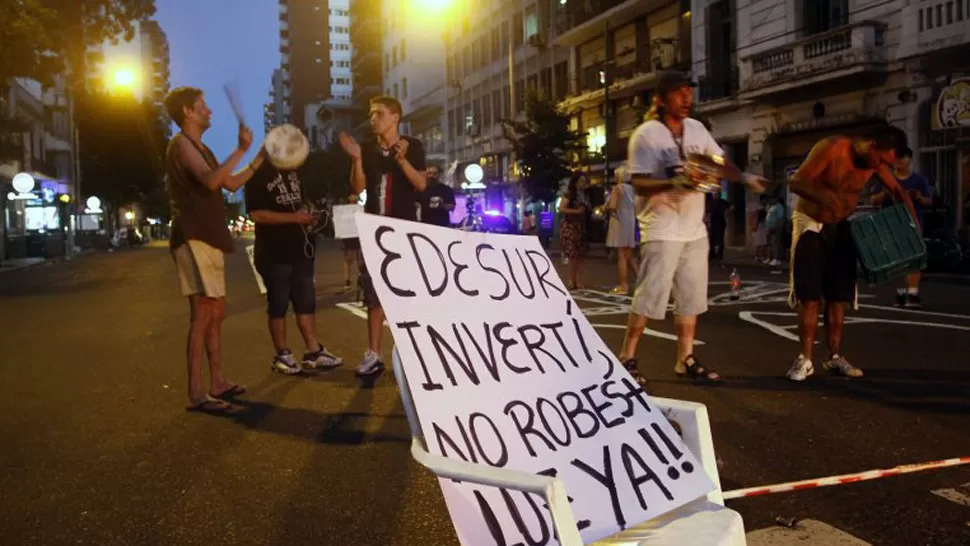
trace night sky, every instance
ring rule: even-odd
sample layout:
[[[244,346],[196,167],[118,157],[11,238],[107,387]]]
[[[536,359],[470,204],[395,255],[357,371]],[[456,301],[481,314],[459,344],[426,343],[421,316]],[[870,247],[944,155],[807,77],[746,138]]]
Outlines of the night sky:
[[[171,88],[186,85],[203,88],[209,107],[213,110],[212,125],[203,138],[221,162],[236,146],[237,124],[222,85],[235,80],[241,93],[245,120],[254,133],[254,143],[245,161],[255,153],[264,136],[263,119],[263,105],[267,100],[273,70],[279,66],[279,5],[277,0],[156,0],[157,10],[155,17],[166,34],[170,43]]]

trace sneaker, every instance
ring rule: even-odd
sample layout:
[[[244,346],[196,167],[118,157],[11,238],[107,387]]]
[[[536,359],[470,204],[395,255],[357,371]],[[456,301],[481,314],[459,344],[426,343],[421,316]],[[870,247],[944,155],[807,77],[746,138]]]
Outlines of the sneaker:
[[[811,360],[807,358],[802,354],[799,354],[787,374],[788,379],[798,382],[804,381],[805,379],[814,374],[814,366]]]
[[[783,263],[779,260],[775,259],[768,261],[768,265],[772,267],[780,267]]]
[[[922,309],[921,297],[917,294],[906,294],[903,301],[902,306],[908,309]]]
[[[293,375],[298,374],[302,371],[299,365],[289,349],[282,349],[274,359],[271,365],[272,370],[285,375]]]
[[[863,376],[863,371],[849,363],[846,359],[836,353],[823,362],[823,369],[831,373],[836,374],[843,375],[847,377],[856,378]]]
[[[897,292],[896,299],[894,306],[899,307],[903,307],[906,303],[907,299],[907,295],[905,291]]]
[[[329,352],[321,343],[317,351],[305,353],[303,357],[303,364],[306,368],[315,369],[328,369],[337,367],[343,364],[342,359]]]
[[[379,354],[367,349],[362,360],[355,373],[356,377],[368,377],[378,375],[384,371],[385,366]]]

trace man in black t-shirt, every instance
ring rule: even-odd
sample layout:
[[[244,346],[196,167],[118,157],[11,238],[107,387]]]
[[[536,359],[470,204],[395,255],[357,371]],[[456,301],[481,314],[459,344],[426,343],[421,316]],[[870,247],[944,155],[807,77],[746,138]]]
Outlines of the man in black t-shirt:
[[[418,194],[418,202],[420,206],[421,222],[446,227],[451,227],[450,213],[455,209],[455,197],[452,189],[438,180],[438,168],[430,165],[427,170],[427,187]]]
[[[358,194],[366,189],[365,212],[414,221],[416,217],[416,194],[426,188],[425,155],[421,140],[399,135],[398,128],[402,113],[400,102],[391,97],[376,97],[370,101],[369,119],[374,139],[360,144],[346,132],[340,133],[340,144],[352,158],[352,183],[354,192]],[[384,320],[384,313],[362,258],[359,277],[363,290],[364,303],[368,309],[368,347],[356,373],[366,386],[371,386],[385,368],[381,355],[381,338]]]
[[[302,368],[287,346],[285,318],[290,302],[306,346],[302,362],[308,368],[332,368],[340,365],[343,361],[331,353],[319,342],[315,328],[315,312],[316,300],[314,275],[315,235],[310,231],[315,218],[304,208],[299,171],[281,171],[266,161],[255,174],[246,189],[246,206],[251,218],[256,225],[255,234],[254,263],[267,289],[267,308],[270,334],[276,351],[271,367],[275,371],[289,375],[300,373]]]

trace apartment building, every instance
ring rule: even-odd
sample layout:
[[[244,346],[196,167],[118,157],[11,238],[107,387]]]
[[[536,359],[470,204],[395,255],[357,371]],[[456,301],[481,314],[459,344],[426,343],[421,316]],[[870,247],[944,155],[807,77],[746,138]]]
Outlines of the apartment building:
[[[330,60],[335,46],[349,49],[349,44],[330,43],[330,13],[328,0],[279,0],[279,4],[281,71],[283,82],[283,101],[284,119],[305,131],[308,112],[316,112],[316,104],[331,97],[332,90]]]
[[[629,138],[647,110],[659,73],[664,70],[690,71],[691,65],[691,2],[676,0],[592,0],[588,2],[566,2],[556,11],[557,45],[569,48],[569,67],[570,91],[560,105],[573,114],[575,128],[587,133],[588,152],[595,162],[590,166],[591,179],[594,183],[604,178],[606,165],[613,170],[626,159]]]
[[[360,111],[366,112],[370,99],[382,93],[382,41],[381,37],[382,19],[382,2],[378,0],[353,0],[349,5],[350,17],[351,71],[351,99],[354,106]]]
[[[428,159],[441,167],[445,164],[443,121],[445,95],[444,30],[447,24],[444,12],[428,12],[416,13],[416,4],[402,0],[391,0],[383,3],[381,12],[382,62],[382,78],[383,94],[397,99],[401,102],[403,114],[401,132],[416,137],[423,142]]]
[[[282,69],[273,69],[270,86],[268,99],[264,106],[264,128],[267,133],[274,127],[283,124],[290,123],[290,109],[288,99],[288,86],[284,85],[283,73]]]
[[[944,220],[952,230],[965,229],[968,174],[970,111],[970,35],[970,2],[906,0],[874,3],[862,0],[692,0],[693,73],[699,82],[698,111],[709,119],[713,132],[740,166],[763,174],[777,184],[782,197],[788,197],[786,181],[818,139],[837,134],[856,136],[887,120],[905,131],[916,154],[916,168],[930,178],[946,208]],[[754,208],[757,198],[734,186],[725,189],[736,210],[728,233],[728,244],[750,244],[747,210]]]
[[[526,88],[530,86],[557,99],[565,98],[569,92],[569,48],[555,45],[556,16],[566,6],[558,0],[485,0],[468,4],[448,28],[445,38],[445,66],[446,71],[445,106],[446,150],[449,167],[461,177],[465,165],[474,161],[483,167],[486,185],[511,184],[515,179],[508,142],[503,138],[500,121],[523,113]]]

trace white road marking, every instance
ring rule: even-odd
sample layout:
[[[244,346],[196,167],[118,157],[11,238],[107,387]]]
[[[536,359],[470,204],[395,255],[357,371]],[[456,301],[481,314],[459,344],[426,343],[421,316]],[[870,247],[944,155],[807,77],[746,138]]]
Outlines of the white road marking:
[[[783,327],[754,317],[754,313],[750,311],[741,311],[738,316],[742,320],[754,324],[763,328],[774,334],[789,340],[799,342],[799,336],[788,331],[787,327]],[[757,313],[760,315],[772,315],[797,316],[797,314],[791,313]]]
[[[645,330],[643,335],[674,341],[678,340],[676,335],[656,331],[648,328],[647,328]],[[625,330],[627,326],[619,324],[591,324],[594,328],[617,329]],[[706,345],[706,342],[695,339],[693,345],[697,346]]]
[[[799,520],[795,526],[791,528],[780,526],[766,528],[747,533],[746,540],[748,546],[796,546],[813,545],[836,546],[872,546],[871,543],[866,542],[827,524],[816,520]]]
[[[970,507],[970,482],[954,488],[933,490],[932,493],[955,503]]]
[[[763,312],[741,311],[738,315],[741,320],[757,325],[776,335],[792,341],[799,341],[798,336],[791,331],[797,331],[798,325],[794,324],[779,325],[760,319],[755,316],[773,316],[797,318],[797,313],[789,312]],[[970,326],[966,326],[943,323],[885,319],[880,318],[848,316],[845,319],[845,325],[878,323],[911,326],[919,326],[966,331],[970,331]]]
[[[920,315],[933,316],[970,320],[970,315],[964,315],[944,313],[910,309],[887,306],[860,304],[859,308],[867,308],[891,311],[911,313]]]
[[[367,318],[366,308],[359,302],[344,302],[335,304],[336,306],[353,314],[359,318],[363,319]],[[675,335],[656,331],[649,328],[645,330],[644,335],[674,341],[677,339]],[[591,324],[595,328],[620,329],[625,329],[625,325],[613,324]],[[704,341],[694,339],[694,346],[706,345]]]

